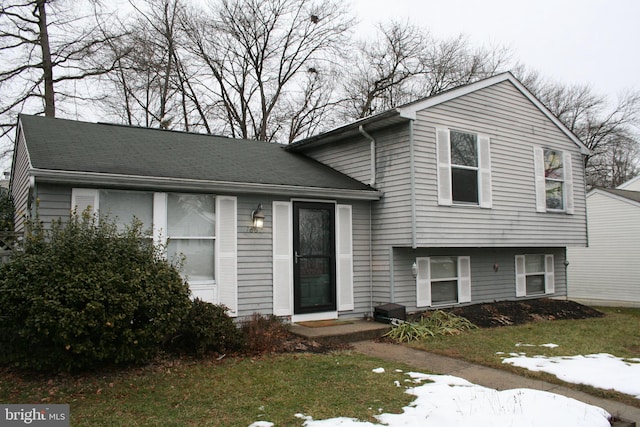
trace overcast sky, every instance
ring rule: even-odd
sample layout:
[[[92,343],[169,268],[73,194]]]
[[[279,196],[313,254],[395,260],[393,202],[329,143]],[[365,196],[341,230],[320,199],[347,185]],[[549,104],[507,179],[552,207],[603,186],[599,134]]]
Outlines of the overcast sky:
[[[437,38],[448,38],[462,33],[467,35],[473,44],[511,47],[515,57],[530,68],[536,69],[544,76],[567,84],[578,83],[590,83],[595,91],[614,98],[620,91],[640,88],[640,0],[503,0],[351,0],[352,10],[361,21],[359,30],[368,32],[376,22],[392,19],[406,20],[426,28]]]

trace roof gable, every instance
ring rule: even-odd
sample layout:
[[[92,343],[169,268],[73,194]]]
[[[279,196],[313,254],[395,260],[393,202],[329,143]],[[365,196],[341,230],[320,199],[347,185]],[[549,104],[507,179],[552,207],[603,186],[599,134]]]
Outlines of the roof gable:
[[[166,179],[235,183],[255,185],[321,188],[370,192],[375,193],[374,189],[335,170],[303,155],[285,151],[282,145],[259,141],[241,140],[209,135],[98,123],[92,123],[36,116],[20,115],[19,122],[28,147],[30,165],[33,170],[77,176],[84,174],[88,176],[108,175],[141,179]]]
[[[363,125],[367,124],[367,131],[371,130],[371,123],[393,124],[403,120],[415,120],[418,111],[429,108],[506,81],[511,82],[516,88],[525,97],[551,121],[573,142],[577,145],[583,154],[589,154],[589,148],[572,132],[539,100],[517,79],[509,71],[470,84],[450,89],[432,96],[411,102],[391,110],[359,120],[355,122],[303,140],[297,141],[290,146],[289,150],[295,150],[299,147],[305,146],[320,140],[325,141],[338,139],[339,134],[343,137],[356,133]]]
[[[597,194],[624,202],[632,204],[636,206],[640,207],[640,191],[624,190],[619,189],[597,188],[593,188],[587,195],[587,199]]]
[[[569,138],[578,146],[583,154],[589,154],[589,149],[579,139],[576,135],[572,132],[539,100],[517,79],[509,71],[498,75],[440,93],[433,96],[404,105],[397,108],[401,116],[406,117],[411,119],[415,119],[417,111],[437,105],[442,103],[508,80],[531,102]]]

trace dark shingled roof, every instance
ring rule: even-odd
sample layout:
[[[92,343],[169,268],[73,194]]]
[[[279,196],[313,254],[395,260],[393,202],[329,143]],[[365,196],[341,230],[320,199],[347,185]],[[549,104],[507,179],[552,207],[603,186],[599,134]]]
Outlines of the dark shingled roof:
[[[257,141],[233,139],[218,136],[108,124],[92,123],[28,115],[20,115],[32,167],[37,169],[185,179],[240,183],[250,183],[351,190],[376,190],[331,168],[303,155],[286,151],[283,145]]]
[[[636,202],[640,202],[640,191],[624,190],[619,189],[597,188],[600,190],[631,200]]]

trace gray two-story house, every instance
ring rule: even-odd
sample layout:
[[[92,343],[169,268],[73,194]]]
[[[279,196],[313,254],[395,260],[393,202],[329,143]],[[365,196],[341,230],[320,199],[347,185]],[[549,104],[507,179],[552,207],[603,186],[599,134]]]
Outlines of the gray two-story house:
[[[287,146],[206,135],[20,115],[12,173],[11,191],[16,205],[18,230],[24,226],[23,218],[37,214],[43,221],[68,217],[71,211],[88,209],[111,216],[123,227],[134,215],[149,227],[149,232],[158,243],[167,242],[167,256],[185,255],[184,273],[194,296],[228,306],[233,316],[246,316],[256,312],[291,317],[293,321],[369,316],[375,306],[392,302],[405,305],[408,311],[499,300],[566,295],[566,247],[587,245],[583,156],[589,150],[509,72],[378,114]]]

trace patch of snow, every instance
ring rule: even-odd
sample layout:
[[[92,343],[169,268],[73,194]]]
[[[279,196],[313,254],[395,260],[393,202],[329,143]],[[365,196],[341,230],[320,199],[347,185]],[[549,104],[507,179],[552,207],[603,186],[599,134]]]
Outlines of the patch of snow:
[[[376,368],[372,370],[372,372],[377,373],[384,373],[385,371],[385,369],[381,367],[380,368]]]
[[[544,344],[540,345],[530,344],[521,343],[517,343],[516,342],[515,347],[540,347],[555,348],[559,347],[559,345],[551,343]]]
[[[274,425],[274,423],[263,421],[257,421],[248,426],[249,427],[273,427]]]
[[[418,373],[407,373],[416,382],[431,381],[405,391],[417,397],[410,405],[404,408],[402,414],[382,414],[375,416],[381,424],[375,424],[344,417],[322,420],[314,420],[310,417],[299,414],[295,415],[305,420],[304,427],[380,427],[384,425],[389,427],[410,426],[428,427],[433,426],[461,426],[488,427],[515,426],[546,427],[550,425],[561,425],[581,427],[609,427],[610,414],[601,408],[583,403],[573,399],[547,392],[528,389],[519,389],[499,391],[473,384],[461,378],[445,375],[430,375]]]
[[[572,383],[588,385],[603,389],[611,389],[640,398],[640,364],[607,354],[598,354],[556,357],[534,356],[535,357],[519,356],[504,358],[503,363],[525,368],[531,371],[540,371],[552,374],[564,381]]]

